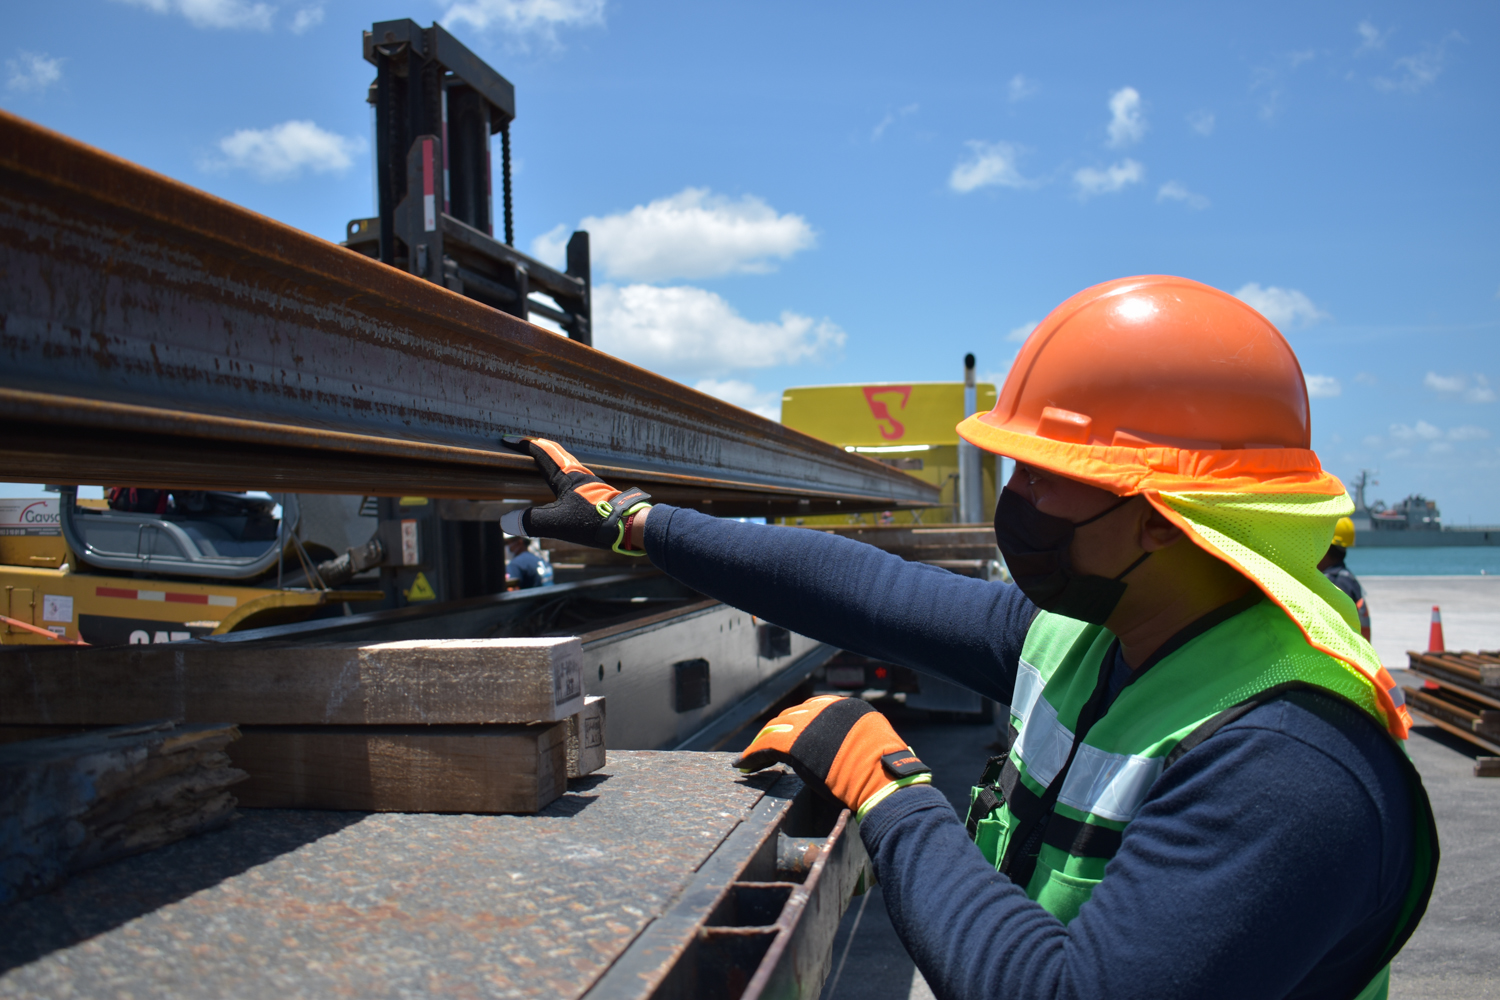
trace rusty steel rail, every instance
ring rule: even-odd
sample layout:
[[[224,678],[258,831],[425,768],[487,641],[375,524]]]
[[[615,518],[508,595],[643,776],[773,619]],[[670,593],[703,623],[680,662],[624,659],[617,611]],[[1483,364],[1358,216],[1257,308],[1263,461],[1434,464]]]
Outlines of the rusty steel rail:
[[[535,434],[558,439],[603,476],[644,487],[662,500],[743,516],[934,505],[936,488],[527,323],[440,287],[7,114],[0,115],[0,416],[6,421],[0,463],[10,481],[123,483],[174,488],[228,488],[481,498],[548,496],[530,461],[497,448],[501,433]]]

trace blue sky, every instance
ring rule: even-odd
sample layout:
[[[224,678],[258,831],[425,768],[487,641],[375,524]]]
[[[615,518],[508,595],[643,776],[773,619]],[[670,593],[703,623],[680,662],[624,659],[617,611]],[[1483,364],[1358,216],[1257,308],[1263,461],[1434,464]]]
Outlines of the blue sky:
[[[368,66],[360,57],[360,30],[394,16],[443,23],[516,85],[516,242],[545,257],[583,220],[594,234],[599,346],[740,403],[774,413],[782,387],[807,383],[958,378],[966,350],[1000,378],[1028,326],[1081,287],[1130,273],[1175,272],[1242,294],[1283,327],[1312,379],[1315,448],[1339,476],[1379,469],[1375,498],[1420,491],[1439,500],[1448,523],[1500,523],[1500,149],[1500,6],[1489,4],[1074,5],[962,4],[633,3],[628,0],[409,0],[405,4],[252,0],[62,0],[12,9],[1,61],[0,106],[320,236],[337,240],[347,219],[370,214]]]

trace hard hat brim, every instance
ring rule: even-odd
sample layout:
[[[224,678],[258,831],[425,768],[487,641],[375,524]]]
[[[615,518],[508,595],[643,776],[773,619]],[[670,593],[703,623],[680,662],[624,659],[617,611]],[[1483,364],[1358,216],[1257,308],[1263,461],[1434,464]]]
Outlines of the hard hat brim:
[[[1340,480],[1323,470],[1313,450],[1297,448],[1257,448],[1202,450],[1162,446],[1138,448],[1072,443],[992,424],[993,413],[972,415],[957,425],[957,433],[965,440],[985,450],[1125,496],[1144,492],[1219,491],[1246,493],[1309,493],[1335,495],[1346,492]]]

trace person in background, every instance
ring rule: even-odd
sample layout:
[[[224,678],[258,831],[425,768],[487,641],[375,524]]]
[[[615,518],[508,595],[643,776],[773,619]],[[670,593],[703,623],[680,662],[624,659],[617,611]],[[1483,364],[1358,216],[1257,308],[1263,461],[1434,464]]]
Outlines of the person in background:
[[[553,568],[550,564],[528,548],[528,539],[520,536],[509,536],[506,542],[507,550],[510,554],[506,569],[507,589],[528,589],[553,585]]]
[[[1358,615],[1361,636],[1368,642],[1371,638],[1371,622],[1368,606],[1361,586],[1356,577],[1345,564],[1347,549],[1355,545],[1355,529],[1351,518],[1342,517],[1337,522],[1333,539],[1327,552],[1318,564],[1318,569],[1354,602]]]

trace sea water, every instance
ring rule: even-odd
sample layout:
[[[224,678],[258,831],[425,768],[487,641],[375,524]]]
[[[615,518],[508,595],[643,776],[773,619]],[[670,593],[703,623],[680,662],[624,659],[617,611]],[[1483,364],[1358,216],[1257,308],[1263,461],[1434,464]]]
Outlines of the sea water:
[[[1500,575],[1500,546],[1406,547],[1360,548],[1357,543],[1346,555],[1346,565],[1358,576],[1429,576]]]

